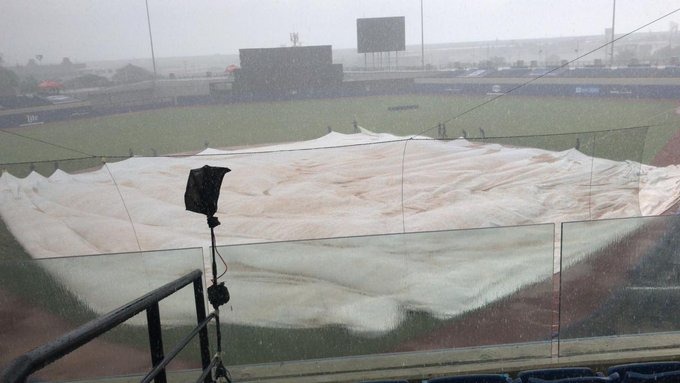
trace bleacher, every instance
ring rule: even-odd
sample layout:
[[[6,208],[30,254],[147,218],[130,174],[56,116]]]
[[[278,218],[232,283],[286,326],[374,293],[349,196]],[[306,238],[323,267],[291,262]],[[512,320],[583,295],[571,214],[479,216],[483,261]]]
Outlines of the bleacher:
[[[659,383],[680,382],[680,362],[672,361],[634,363],[611,366],[599,372],[587,367],[569,367],[529,370],[521,371],[513,375],[507,373],[487,374],[457,375],[438,377],[422,380],[421,383],[543,383],[547,382],[556,383],[649,383],[654,382]],[[360,383],[409,383],[410,380],[397,380],[364,381]]]
[[[654,78],[661,77],[665,78],[672,77],[680,77],[680,67],[643,67],[645,66],[633,67],[617,67],[609,68],[587,67],[572,68],[561,73],[560,77],[579,78]]]
[[[490,70],[485,77],[492,78],[509,78],[526,77],[531,73],[531,69],[527,68],[504,68],[497,70]]]
[[[680,67],[664,67],[642,66],[614,67],[575,67],[570,68],[566,67],[562,68],[554,66],[546,67],[522,67],[500,68],[483,68],[459,69],[445,72],[441,75],[436,77],[479,78],[521,78],[547,76],[554,77],[577,78],[659,78],[680,77]]]

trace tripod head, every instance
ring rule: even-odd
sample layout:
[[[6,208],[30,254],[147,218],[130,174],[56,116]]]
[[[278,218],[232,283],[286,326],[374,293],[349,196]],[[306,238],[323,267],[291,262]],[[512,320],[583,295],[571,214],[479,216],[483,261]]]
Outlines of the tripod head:
[[[220,223],[217,217],[211,216],[210,215],[207,219],[207,221],[208,225],[211,230],[220,225]]]

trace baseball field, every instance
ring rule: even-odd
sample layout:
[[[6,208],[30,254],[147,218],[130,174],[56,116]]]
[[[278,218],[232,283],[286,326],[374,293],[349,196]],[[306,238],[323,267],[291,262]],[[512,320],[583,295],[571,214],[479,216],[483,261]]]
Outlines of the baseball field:
[[[197,152],[205,148],[228,148],[310,140],[327,134],[329,130],[348,134],[355,131],[354,124],[374,132],[406,136],[417,135],[450,139],[465,136],[469,139],[558,150],[576,147],[586,154],[619,160],[632,160],[651,164],[680,128],[680,116],[676,113],[677,101],[591,98],[552,98],[504,97],[476,109],[490,98],[484,97],[417,95],[269,102],[160,109],[15,128],[0,133],[0,166],[16,176],[25,176],[32,168],[48,176],[56,167],[72,172],[94,167],[103,159],[114,162],[131,156],[158,156]],[[462,319],[441,319],[420,311],[409,311],[400,325],[389,334],[357,335],[340,326],[326,326],[321,329],[284,329],[234,325],[227,329],[227,359],[236,364],[325,357],[341,355],[360,355],[410,350],[406,345],[418,338],[455,324]],[[0,284],[0,292],[22,303],[37,296],[45,318],[67,316],[81,322],[95,316],[93,312],[40,268],[29,261],[30,257],[12,236],[3,223],[0,227],[1,260],[12,267],[1,268],[3,279],[12,282]],[[138,328],[131,326],[104,340],[119,342],[136,350],[146,347]],[[168,339],[179,338],[184,328],[169,328]],[[543,294],[539,300],[549,295],[550,284],[532,287]],[[512,305],[513,296],[498,302],[497,306]],[[547,340],[550,328],[545,327],[545,336],[527,341]],[[26,282],[36,278],[42,279],[42,285]],[[472,312],[465,315],[473,317],[479,314]]]
[[[645,139],[643,161],[648,163],[676,131],[680,117],[675,113],[678,103],[674,100],[648,100],[568,97],[541,98],[506,96],[474,109],[492,97],[417,95],[268,102],[158,109],[8,129],[0,141],[0,165],[22,162],[53,161],[87,156],[106,157],[137,155],[148,156],[197,151],[207,146],[215,148],[308,140],[322,136],[330,129],[342,133],[352,133],[354,120],[360,126],[375,132],[384,132],[404,136],[420,134],[436,138],[438,123],[446,123],[447,138],[456,138],[467,134],[468,138],[520,136],[534,136],[597,131],[652,125]],[[418,108],[395,110],[391,107],[415,104]]]

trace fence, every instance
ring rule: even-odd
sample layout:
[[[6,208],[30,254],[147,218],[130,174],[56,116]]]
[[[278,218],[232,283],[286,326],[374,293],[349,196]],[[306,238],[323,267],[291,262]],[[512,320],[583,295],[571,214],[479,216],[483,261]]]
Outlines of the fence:
[[[643,351],[680,347],[679,323],[673,308],[680,298],[677,282],[679,216],[652,217],[563,223],[560,229],[561,247],[555,248],[555,227],[551,224],[496,228],[413,233],[225,246],[218,249],[230,267],[225,279],[233,298],[223,311],[225,360],[238,371],[268,375],[367,371],[466,363],[476,360],[545,359],[636,350]],[[3,344],[15,344],[18,338],[23,346],[2,357],[9,358],[49,340],[67,324],[75,325],[124,302],[135,292],[146,291],[202,262],[199,248],[149,253],[135,253],[3,262],[3,289],[40,314],[36,320],[44,320],[42,334],[22,333],[36,328],[4,329]],[[78,378],[137,372],[133,363],[120,370],[122,362],[102,357],[95,369],[73,370],[70,363],[93,363],[87,350],[62,366],[58,363],[43,371],[46,377]],[[130,322],[96,346],[117,349],[123,362],[146,349],[145,318],[132,318]],[[195,322],[192,297],[180,295],[160,304],[165,338],[173,339]],[[20,322],[26,311],[10,311],[14,323]],[[182,361],[181,354],[178,369],[199,367]],[[290,365],[286,370],[269,366]]]
[[[445,123],[438,126],[438,139],[416,136],[402,138],[385,134],[329,135],[316,140],[276,146],[165,157],[115,157],[116,163],[90,157],[63,160],[33,165],[33,174],[29,163],[8,164],[0,180],[0,213],[6,226],[1,229],[0,293],[6,297],[9,321],[0,331],[0,344],[12,345],[1,357],[0,364],[194,269],[207,267],[204,253],[210,238],[203,217],[185,212],[181,198],[189,170],[207,164],[232,168],[223,185],[217,230],[219,250],[229,267],[224,277],[233,299],[224,309],[225,358],[240,376],[271,377],[300,374],[365,372],[440,366],[482,360],[550,360],[604,352],[678,348],[678,324],[671,310],[680,292],[676,285],[677,216],[660,216],[678,200],[675,168],[659,169],[644,165],[647,128],[518,137],[485,137],[482,120],[478,132],[464,132],[468,139],[451,139]],[[41,373],[55,380],[138,373],[148,364],[146,319],[134,316],[125,325]],[[160,303],[165,339],[180,339],[195,319],[190,297],[179,293]],[[181,354],[168,370],[198,368],[186,354]],[[33,324],[23,321],[25,311],[35,312]]]
[[[90,322],[59,338],[30,351],[13,360],[2,373],[0,379],[5,383],[25,382],[31,374],[79,349],[101,335],[106,333],[143,311],[146,311],[148,338],[153,369],[141,381],[146,382],[166,383],[167,379],[165,368],[197,334],[201,345],[200,355],[203,369],[197,382],[209,382],[207,376],[217,360],[210,361],[207,325],[211,320],[217,318],[216,312],[206,316],[202,280],[202,274],[200,270],[195,270],[152,291]],[[178,343],[166,357],[164,350],[159,307],[159,302],[189,284],[193,284],[194,300],[198,325]]]

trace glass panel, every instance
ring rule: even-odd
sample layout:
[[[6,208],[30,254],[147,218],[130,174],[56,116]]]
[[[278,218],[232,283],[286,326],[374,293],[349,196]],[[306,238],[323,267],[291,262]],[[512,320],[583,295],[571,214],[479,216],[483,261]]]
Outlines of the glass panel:
[[[0,357],[0,365],[20,355],[73,329],[195,269],[201,269],[203,264],[202,248],[175,250],[44,259],[31,259],[15,245],[11,260],[3,260],[0,265],[0,292],[3,297],[3,310],[6,310],[8,327],[0,329],[0,342],[5,350]],[[144,372],[150,368],[146,314],[142,312],[115,329],[59,361],[36,373],[37,377],[60,380]],[[160,309],[166,351],[197,322],[192,287],[188,286],[161,302]],[[199,367],[200,363],[197,350],[190,355],[186,353],[173,365],[178,368]],[[10,241],[3,241],[3,246],[10,247]]]
[[[532,342],[527,348],[508,350],[511,355],[550,356],[550,338],[554,233],[554,225],[549,225],[434,232],[230,246],[218,248],[230,268],[224,278],[230,289],[232,299],[223,312],[223,321],[229,325],[224,332],[228,343],[227,359],[231,365],[400,352],[411,352],[408,357],[379,360],[383,365],[431,363],[439,356],[421,351]],[[375,368],[377,359],[353,359],[352,363],[368,363]],[[328,369],[343,368],[335,364]],[[457,358],[451,352],[446,358]],[[510,356],[501,352],[499,358]],[[473,358],[469,354],[458,358]]]
[[[34,171],[22,179],[9,173],[3,173],[0,177],[0,214],[7,227],[24,249],[34,258],[43,258],[106,253],[116,253],[142,250],[136,230],[129,217],[129,209],[119,191],[119,186],[108,170],[109,165],[103,166],[99,160],[96,164],[91,159],[68,162],[73,166],[99,166],[96,170],[80,173],[69,173],[59,170],[55,171],[48,177]],[[157,250],[158,248],[143,248],[143,250]]]
[[[680,302],[680,291],[678,287],[678,229],[680,225],[680,216],[662,216],[586,222],[572,222],[563,224],[561,306],[560,355],[568,355],[638,349],[662,348],[680,345],[680,326],[675,308]]]
[[[33,231],[17,229],[27,214],[33,215],[30,224],[42,228],[56,222],[67,225],[57,245],[43,242],[35,255],[67,255],[161,249],[208,245],[208,238],[204,217],[184,211],[182,198],[189,170],[206,164],[229,167],[233,170],[224,178],[219,216],[224,224],[216,233],[221,244],[379,234],[401,232],[518,225],[660,213],[661,207],[640,203],[638,196],[648,185],[640,180],[640,163],[646,130],[627,129],[620,131],[520,137],[493,137],[463,140],[406,139],[385,134],[350,135],[333,133],[316,140],[234,151],[208,150],[201,155],[182,157],[135,157],[104,165],[93,171],[69,174],[61,170],[46,178],[34,173],[27,179],[18,179],[8,173],[0,179],[8,204],[0,204],[0,211],[7,210],[18,218],[5,220],[26,248],[34,245],[29,238]],[[92,159],[57,162],[74,168],[93,165]],[[34,210],[35,198],[27,198],[37,190],[40,206],[49,205],[54,209]],[[624,161],[615,162],[599,158],[600,153]]]
[[[221,196],[222,203],[219,214],[233,217],[222,221],[226,227],[218,229],[235,237],[237,242],[256,242],[276,240],[291,240],[391,233],[401,231],[400,198],[401,164],[399,160],[403,145],[396,137],[387,135],[367,135],[359,138],[348,135],[333,134],[329,137],[310,142],[277,147],[278,151],[270,153],[241,154],[225,157],[225,162],[233,170],[225,181],[227,192]],[[314,150],[284,150],[310,147],[322,147]],[[327,145],[340,147],[322,148]]]
[[[86,172],[70,173],[58,171],[47,177],[35,172],[23,179],[7,172],[0,179],[0,213],[21,244],[35,257],[67,256],[100,253],[155,250],[209,245],[210,237],[204,216],[185,211],[183,198],[189,170],[207,165],[229,167],[233,171],[225,176],[217,216],[222,219],[222,225],[216,233],[220,244],[391,233],[402,231],[401,204],[401,158],[403,143],[388,135],[367,135],[360,138],[334,133],[328,137],[313,141],[263,148],[234,151],[208,151],[197,156],[177,157],[134,157],[114,163],[97,163],[98,167]],[[54,241],[48,233],[59,233],[59,241]]]

